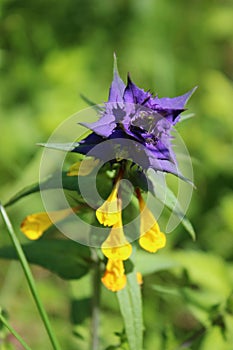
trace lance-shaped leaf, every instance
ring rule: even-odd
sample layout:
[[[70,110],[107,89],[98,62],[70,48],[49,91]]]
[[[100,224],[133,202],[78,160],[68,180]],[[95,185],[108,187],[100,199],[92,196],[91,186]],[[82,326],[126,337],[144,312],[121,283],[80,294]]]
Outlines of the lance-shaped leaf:
[[[4,206],[6,207],[11,205],[15,203],[19,200],[31,194],[42,191],[46,190],[62,188],[69,191],[75,191],[80,196],[79,182],[77,176],[68,176],[66,172],[62,172],[57,171],[50,175],[43,181],[39,184],[40,183],[35,183],[31,185],[24,188],[11,198]],[[83,177],[82,182],[82,186],[86,188],[90,193],[90,199],[94,187],[89,184],[96,184],[97,189],[101,197],[105,199],[111,191],[113,184],[112,180],[104,171],[100,171],[96,177],[90,174],[90,175]],[[81,200],[81,196],[79,199]]]
[[[139,285],[137,281],[136,271],[135,270],[127,274],[127,284],[125,288],[117,292],[117,296],[122,316],[124,320],[125,328],[130,350],[142,350],[143,346],[143,328],[142,309],[141,290]]]
[[[67,190],[75,191],[79,192],[78,185],[77,177],[69,176],[67,176],[67,172],[62,172],[62,174],[59,172],[55,172],[47,177],[46,179],[39,184],[40,183],[35,183],[31,185],[27,186],[21,190],[15,195],[4,205],[5,207],[9,206],[13,204],[22,198],[29,195],[34,193],[39,192],[42,190],[46,190],[60,188],[62,187]]]
[[[78,279],[87,274],[91,266],[90,249],[87,247],[70,240],[65,240],[61,239],[59,240],[44,240],[22,245],[23,250],[29,263],[41,266],[49,270],[64,279]],[[11,260],[18,260],[18,256],[14,248],[10,246],[0,247],[0,258]]]

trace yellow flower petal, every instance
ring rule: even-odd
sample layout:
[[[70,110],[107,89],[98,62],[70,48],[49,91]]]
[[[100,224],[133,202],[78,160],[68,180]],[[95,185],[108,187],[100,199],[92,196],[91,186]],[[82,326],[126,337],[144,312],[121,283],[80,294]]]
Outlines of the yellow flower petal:
[[[23,221],[20,228],[23,233],[31,240],[35,240],[41,237],[44,232],[45,231],[51,226],[55,223],[65,218],[73,213],[73,212],[78,210],[78,208],[69,208],[67,209],[62,210],[58,211],[55,211],[48,213],[45,212],[37,213],[27,216]]]
[[[136,191],[138,197],[140,210],[141,214],[140,219],[140,236],[139,243],[141,247],[149,252],[155,252],[159,249],[163,248],[166,244],[166,238],[165,234],[161,232],[158,224],[155,218],[152,213],[148,208],[145,203],[139,190]]]
[[[120,247],[107,248],[103,248],[103,245],[102,247],[102,251],[105,256],[110,259],[115,260],[121,259],[123,260],[127,260],[130,256],[132,252],[132,247],[129,243],[125,245]]]
[[[132,252],[132,247],[125,237],[123,230],[122,224],[122,220],[120,218],[120,221],[112,227],[110,233],[107,238],[103,243],[101,247],[103,254],[108,258],[112,260],[127,260],[130,256]]]
[[[98,165],[99,161],[100,160],[96,159],[90,158],[92,159],[85,159],[81,161],[74,163],[69,169],[67,173],[67,176],[85,176],[91,173],[94,168]]]
[[[105,287],[114,292],[120,290],[124,288],[126,284],[126,276],[124,273],[124,266],[122,260],[113,260],[109,259],[106,268],[104,275],[101,280]]]
[[[149,252],[155,252],[160,249],[164,247],[166,244],[166,238],[165,234],[159,231],[159,233],[157,230],[154,225],[149,231],[148,231],[140,237],[139,242],[140,246],[144,249]]]
[[[117,195],[118,195],[119,182],[117,182],[108,198],[107,199],[96,211],[96,216],[99,222],[105,226],[112,226],[117,223],[120,219],[121,215],[120,200],[119,200]]]

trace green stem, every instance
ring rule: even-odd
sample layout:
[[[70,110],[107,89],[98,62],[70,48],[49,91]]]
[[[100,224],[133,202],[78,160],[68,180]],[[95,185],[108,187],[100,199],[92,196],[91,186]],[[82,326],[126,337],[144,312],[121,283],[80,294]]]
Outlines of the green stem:
[[[0,308],[0,320],[5,327],[11,332],[20,343],[26,350],[31,350],[31,349],[25,342],[17,332],[18,331],[14,330],[15,329],[10,326],[12,325],[10,325],[2,314]]]
[[[92,280],[93,295],[92,298],[92,309],[91,330],[91,340],[90,349],[93,350],[98,350],[99,342],[99,320],[100,298],[100,291],[101,287],[100,284],[101,276],[100,263],[96,250],[92,249],[92,256],[94,263],[93,273]]]
[[[0,210],[4,221],[7,227],[10,238],[17,253],[26,278],[31,292],[39,313],[44,325],[51,342],[52,346],[54,350],[60,350],[60,347],[51,326],[47,314],[39,297],[36,287],[34,279],[22,248],[15,233],[11,223],[7,214],[3,206],[0,203]]]

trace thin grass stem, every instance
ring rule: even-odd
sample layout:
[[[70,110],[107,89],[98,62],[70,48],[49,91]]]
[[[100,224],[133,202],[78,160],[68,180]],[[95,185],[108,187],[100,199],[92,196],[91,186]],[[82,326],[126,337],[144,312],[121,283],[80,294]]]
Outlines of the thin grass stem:
[[[61,350],[59,344],[53,331],[48,317],[38,294],[35,282],[28,263],[20,243],[14,231],[13,227],[7,214],[4,207],[0,204],[0,210],[8,232],[13,245],[17,253],[29,287],[36,305],[42,321],[44,325],[54,350]]]

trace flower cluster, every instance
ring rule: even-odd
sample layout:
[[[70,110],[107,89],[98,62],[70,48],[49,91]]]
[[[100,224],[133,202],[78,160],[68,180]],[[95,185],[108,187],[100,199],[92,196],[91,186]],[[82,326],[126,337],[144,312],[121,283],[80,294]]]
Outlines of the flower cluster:
[[[111,226],[112,228],[107,238],[103,243],[101,247],[103,254],[107,257],[108,261],[106,266],[106,270],[104,275],[102,281],[107,288],[113,291],[123,289],[126,283],[126,279],[123,262],[129,258],[132,252],[132,247],[125,237],[123,229],[122,216],[122,208],[119,190],[119,185],[121,178],[121,174],[119,174],[112,192],[102,206],[97,209],[96,214],[98,221],[105,226]],[[140,210],[140,236],[139,243],[141,247],[149,252],[155,252],[159,249],[164,247],[166,243],[166,236],[162,233],[156,220],[151,212],[145,204],[140,189],[136,188],[136,195],[138,199]]]
[[[82,168],[79,163],[72,166],[66,176],[87,176],[97,164],[105,159],[103,155],[107,148],[96,147],[108,141],[107,151],[111,154],[111,166],[117,162],[118,166],[111,193],[102,205],[96,209],[96,217],[100,224],[111,228],[109,234],[101,246],[102,253],[107,259],[106,268],[102,280],[103,284],[112,291],[118,291],[125,287],[126,281],[124,262],[130,258],[132,251],[132,246],[124,233],[124,225],[122,217],[122,204],[121,181],[124,176],[125,163],[136,165],[138,173],[145,175],[148,168],[158,171],[173,174],[181,178],[185,179],[178,169],[176,158],[171,143],[171,133],[174,126],[180,119],[180,115],[185,109],[185,105],[194,89],[181,96],[173,98],[159,98],[137,87],[128,75],[127,86],[120,77],[115,63],[114,76],[110,89],[108,101],[101,110],[99,121],[92,123],[80,123],[90,130],[90,134],[82,140],[73,144],[69,150],[92,158],[86,163],[86,167]],[[143,190],[140,185],[134,185],[134,193],[138,202],[138,211],[140,215],[140,226],[139,245],[145,250],[152,253],[164,247],[166,243],[166,236],[160,229],[157,221],[151,211],[146,205],[143,196]],[[79,213],[81,206],[72,209],[48,214],[44,213],[29,215],[21,225],[21,230],[31,239],[38,239],[48,227],[54,223],[65,218],[74,212]],[[139,284],[142,279],[139,275]]]

